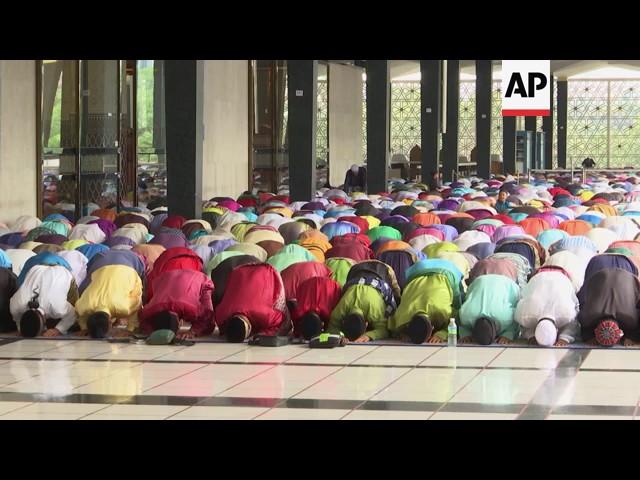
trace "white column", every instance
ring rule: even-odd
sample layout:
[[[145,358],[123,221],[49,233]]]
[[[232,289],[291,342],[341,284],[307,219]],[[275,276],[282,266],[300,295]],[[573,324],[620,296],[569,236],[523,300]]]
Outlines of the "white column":
[[[352,164],[362,164],[362,107],[363,103],[362,94],[362,68],[347,65],[329,64],[329,159],[330,181],[331,186],[336,187],[344,183],[345,173]]]
[[[37,181],[36,134],[36,73],[34,60],[1,60],[0,65],[0,222],[11,223],[21,215],[37,215]]]
[[[249,167],[249,119],[248,60],[206,60],[204,64],[204,94],[203,117],[204,127],[202,196],[204,200],[217,196],[229,196],[235,198],[248,189]]]

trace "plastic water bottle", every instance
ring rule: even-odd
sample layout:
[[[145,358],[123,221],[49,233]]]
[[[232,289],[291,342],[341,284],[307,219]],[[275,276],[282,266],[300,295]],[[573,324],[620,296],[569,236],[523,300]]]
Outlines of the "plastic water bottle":
[[[457,326],[455,320],[455,318],[451,318],[448,327],[448,346],[451,347],[456,347],[457,345]]]

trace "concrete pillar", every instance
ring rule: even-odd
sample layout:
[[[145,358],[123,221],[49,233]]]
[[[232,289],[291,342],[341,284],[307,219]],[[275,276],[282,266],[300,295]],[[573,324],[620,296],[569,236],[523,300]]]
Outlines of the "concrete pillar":
[[[203,146],[202,189],[202,199],[206,200],[219,196],[227,196],[235,198],[248,189],[249,169],[249,155],[248,144],[249,140],[248,67],[248,60],[205,60],[204,65],[203,108],[204,140]]]
[[[41,188],[38,184],[36,138],[36,60],[1,60],[0,65],[0,222],[11,223],[20,215],[37,215],[37,191]]]
[[[361,126],[362,114],[362,77],[363,69],[359,67],[337,64],[330,64],[328,68],[329,84],[329,163],[329,182],[332,187],[337,187],[344,182],[345,174],[352,164],[360,164],[362,157],[362,130]]]

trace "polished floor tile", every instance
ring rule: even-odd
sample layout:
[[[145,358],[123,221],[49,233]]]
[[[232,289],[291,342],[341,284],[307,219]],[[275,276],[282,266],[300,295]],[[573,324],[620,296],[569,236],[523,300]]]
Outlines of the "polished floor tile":
[[[456,412],[438,412],[428,419],[431,420],[514,420],[517,418],[517,414],[493,413],[478,413]]]
[[[110,352],[98,355],[92,358],[110,360],[154,360],[167,354],[172,353],[187,347],[177,346],[155,346],[126,344],[113,344]]]
[[[422,411],[393,411],[371,410],[353,410],[342,419],[345,420],[407,420],[412,421],[419,420],[423,421],[428,419],[433,413],[428,411],[420,412]]]
[[[448,400],[480,373],[480,369],[462,369],[424,368],[413,370],[374,396],[371,400],[398,401],[408,400],[413,401],[444,402]]]
[[[439,351],[422,362],[421,365],[426,366],[443,366],[455,368],[456,367],[484,367],[504,350],[500,348],[486,347],[455,347],[457,348],[442,347]]]
[[[569,350],[565,349],[547,348],[507,348],[489,364],[489,367],[520,368],[554,369]]]
[[[256,417],[255,420],[339,420],[347,414],[350,410],[336,409],[314,409],[292,408],[274,408]]]
[[[424,347],[418,346],[414,347],[404,346],[381,346],[352,362],[353,365],[378,365],[401,366],[416,366],[439,351],[441,347]]]
[[[620,416],[608,415],[575,415],[553,414],[546,418],[549,420],[630,420],[633,418],[630,416],[626,416],[618,415]]]
[[[245,344],[199,343],[191,347],[124,344],[82,340],[37,340],[0,344],[0,376],[0,419],[163,420],[235,419],[404,420],[450,419],[461,420],[505,419],[546,417],[551,420],[610,419],[630,419],[637,412],[640,390],[640,351],[613,349],[580,350],[544,348],[354,345],[328,350],[314,350],[305,345],[290,345],[279,348],[252,347]]]
[[[83,417],[85,414],[71,413],[24,413],[12,412],[5,415],[0,416],[0,420],[77,420]]]
[[[32,414],[36,415],[53,414],[77,414],[86,415],[109,407],[109,404],[77,403],[49,402],[40,402],[38,403],[33,403],[13,412],[19,414]]]
[[[344,347],[338,347],[330,350],[322,349],[311,349],[308,347],[304,347],[307,351],[297,356],[286,363],[301,363],[328,364],[347,365],[357,360],[367,354],[377,349],[385,347],[364,345],[360,346],[352,345],[348,345]]]
[[[261,347],[247,348],[233,355],[229,356],[224,359],[225,362],[244,362],[242,363],[265,362],[281,363],[289,360],[294,362],[298,356],[308,351],[309,347],[305,345],[289,345],[275,348],[271,347]]]
[[[104,405],[103,408],[95,415],[114,416],[124,416],[129,417],[148,416],[161,417],[165,418],[169,416],[174,415],[189,408],[188,406],[158,405],[140,405],[119,404],[115,405]]]
[[[640,397],[640,372],[614,372],[580,371],[573,380],[570,386],[556,397],[555,401],[556,405],[614,405],[623,406],[636,405]]]
[[[450,400],[454,402],[500,404],[527,404],[549,375],[547,370],[505,370],[484,370]]]
[[[293,398],[334,399],[365,400],[369,398],[409,371],[409,368],[391,367],[393,368],[359,367],[349,367],[340,370],[297,395]]]
[[[223,392],[246,380],[259,374],[264,371],[274,367],[271,365],[228,365],[217,364],[210,365],[175,379],[164,382],[162,385],[150,389],[144,393],[151,395],[199,396],[212,396]]]
[[[340,369],[342,367],[310,366],[279,365],[274,368],[268,370],[224,392],[225,396],[235,397],[274,398],[288,398],[296,394],[318,382]]]
[[[200,361],[213,362],[222,360],[249,348],[246,344],[211,343],[202,343],[196,345],[172,352],[168,353],[157,358],[157,360],[168,361]]]
[[[606,350],[593,350],[581,365],[581,369],[616,370],[633,370],[640,371],[640,351],[636,350]]]
[[[120,415],[104,413],[100,412],[97,412],[92,414],[79,418],[79,420],[106,421],[135,421],[139,420],[158,421],[164,420],[168,417],[165,415],[142,415],[140,414],[135,416],[127,415]]]
[[[86,384],[75,389],[73,393],[109,395],[139,395],[146,391],[166,382],[167,380],[160,377],[146,378],[134,373],[126,371],[122,371]]]
[[[269,410],[268,408],[244,407],[219,407],[195,406],[188,409],[168,418],[171,420],[250,420]]]
[[[31,402],[26,402],[0,401],[0,415],[1,415],[15,411],[32,404]]]

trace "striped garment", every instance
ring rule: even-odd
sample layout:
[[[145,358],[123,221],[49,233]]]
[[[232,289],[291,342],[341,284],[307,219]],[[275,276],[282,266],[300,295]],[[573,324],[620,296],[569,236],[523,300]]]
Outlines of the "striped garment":
[[[364,272],[359,276],[349,280],[344,286],[343,291],[346,291],[350,286],[357,285],[364,285],[373,287],[382,295],[385,305],[386,305],[385,314],[387,318],[393,314],[397,308],[397,304],[393,294],[393,290],[389,284],[378,276],[369,272]]]

